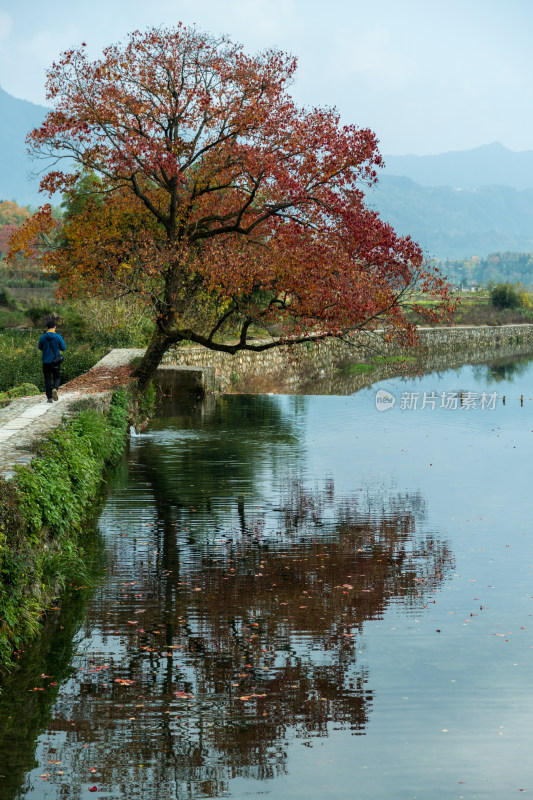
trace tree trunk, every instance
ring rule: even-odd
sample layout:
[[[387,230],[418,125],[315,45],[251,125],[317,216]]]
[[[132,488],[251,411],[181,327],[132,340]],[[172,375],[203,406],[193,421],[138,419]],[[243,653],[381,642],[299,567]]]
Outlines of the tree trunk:
[[[133,373],[138,382],[139,390],[143,393],[152,379],[166,351],[172,343],[171,339],[156,328],[143,358],[141,362]]]

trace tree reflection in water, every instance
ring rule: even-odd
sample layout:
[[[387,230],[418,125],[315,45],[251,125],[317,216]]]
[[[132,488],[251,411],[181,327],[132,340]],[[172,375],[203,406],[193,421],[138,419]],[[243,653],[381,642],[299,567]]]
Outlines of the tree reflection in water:
[[[483,381],[488,384],[499,383],[503,381],[508,382],[512,382],[517,378],[523,377],[527,372],[531,364],[531,354],[524,356],[517,356],[513,358],[492,359],[489,363],[481,365],[475,365],[473,368],[473,374],[476,380],[480,382]]]
[[[129,526],[115,532],[109,573],[87,619],[88,650],[78,658],[77,671],[56,702],[44,752],[45,759],[60,761],[64,779],[54,775],[59,797],[78,797],[88,782],[119,798],[214,797],[228,791],[231,778],[269,779],[286,771],[288,745],[294,737],[309,745],[315,737],[327,736],[332,725],[358,735],[364,733],[372,705],[371,678],[357,660],[364,621],[381,617],[390,603],[402,603],[407,610],[420,608],[452,567],[452,556],[444,540],[420,532],[425,506],[418,493],[373,501],[360,492],[337,500],[332,479],[313,491],[297,478],[283,491],[278,505],[265,514],[240,503],[241,535],[198,538],[192,547],[175,509],[158,489],[149,463],[141,476],[146,490],[142,506],[129,505]],[[151,515],[146,511],[148,496],[152,504]]]

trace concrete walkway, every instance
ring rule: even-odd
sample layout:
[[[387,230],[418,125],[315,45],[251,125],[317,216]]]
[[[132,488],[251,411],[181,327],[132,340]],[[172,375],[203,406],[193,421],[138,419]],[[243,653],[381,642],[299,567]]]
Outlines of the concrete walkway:
[[[34,442],[59,424],[65,415],[68,416],[73,406],[80,398],[81,392],[64,392],[60,391],[60,400],[52,404],[48,404],[45,397],[39,396],[17,399],[0,411],[0,476],[7,479],[12,477],[14,464],[25,464],[30,462],[34,456],[32,449]]]
[[[94,365],[93,369],[104,367],[110,367],[108,368],[123,366],[130,364],[134,359],[143,357],[146,351],[145,349],[123,348],[115,348],[102,358],[98,363]]]

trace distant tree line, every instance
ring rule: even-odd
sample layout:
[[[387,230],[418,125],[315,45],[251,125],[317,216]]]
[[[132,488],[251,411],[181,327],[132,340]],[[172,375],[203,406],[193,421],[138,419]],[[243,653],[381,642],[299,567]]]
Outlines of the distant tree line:
[[[442,260],[439,265],[442,272],[454,283],[459,286],[470,286],[474,284],[487,285],[497,283],[515,284],[519,283],[527,287],[533,286],[533,253],[529,252],[524,253],[516,252],[494,252],[483,258],[476,256],[458,260]]]

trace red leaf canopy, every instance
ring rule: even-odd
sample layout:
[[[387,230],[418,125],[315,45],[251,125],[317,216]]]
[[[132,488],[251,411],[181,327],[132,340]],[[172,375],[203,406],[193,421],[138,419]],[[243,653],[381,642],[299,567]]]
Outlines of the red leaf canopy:
[[[40,225],[27,225],[28,238],[55,230],[45,255],[58,269],[65,292],[134,293],[152,308],[157,327],[154,342],[162,352],[173,342],[188,339],[218,350],[259,349],[248,338],[250,326],[281,334],[281,341],[302,341],[346,334],[357,329],[384,326],[391,336],[413,337],[414,329],[403,316],[402,305],[414,285],[431,292],[441,301],[440,312],[447,311],[447,287],[410,238],[401,238],[364,204],[362,185],[376,182],[376,168],[382,164],[373,132],[340,123],[336,110],[298,108],[287,91],[296,69],[295,59],[275,50],[251,57],[226,37],[217,38],[180,25],[176,28],[133,33],[126,43],[108,47],[98,61],[88,60],[84,48],[66,51],[48,73],[48,98],[54,107],[40,127],[28,139],[36,156],[68,160],[69,168],[51,171],[42,181],[43,190],[66,192],[67,215],[57,228],[42,209]],[[24,233],[14,248],[24,248]],[[238,340],[227,343],[230,330]]]

